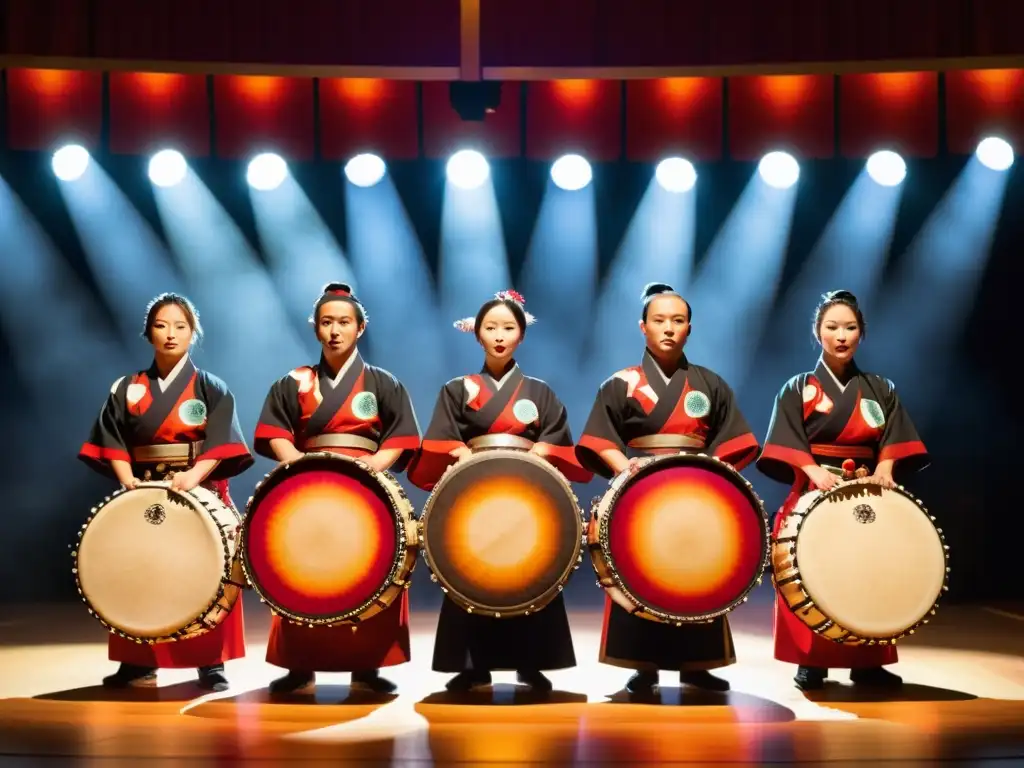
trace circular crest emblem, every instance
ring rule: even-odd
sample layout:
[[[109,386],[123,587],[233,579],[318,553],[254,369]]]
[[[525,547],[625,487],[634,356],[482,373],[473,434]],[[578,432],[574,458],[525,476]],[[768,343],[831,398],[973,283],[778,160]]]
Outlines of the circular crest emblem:
[[[352,401],[352,409],[355,416],[361,420],[368,421],[374,419],[378,414],[378,405],[374,393],[364,391],[355,395]]]
[[[702,392],[696,391],[691,391],[686,396],[684,402],[684,410],[686,414],[692,418],[702,418],[710,414],[711,406],[710,400],[707,395]]]
[[[144,519],[149,523],[153,525],[160,525],[166,518],[166,513],[162,505],[159,504],[155,504],[148,507],[144,512]]]
[[[874,522],[876,518],[876,514],[871,506],[867,504],[859,504],[854,509],[853,513],[856,520],[860,523],[865,524],[869,524]]]
[[[876,401],[868,399],[862,399],[860,406],[861,414],[868,425],[874,428],[881,428],[885,423],[885,415],[880,405]]]
[[[190,399],[181,404],[178,410],[178,415],[181,421],[188,426],[200,426],[206,421],[207,413],[207,407],[202,401],[195,399]]]
[[[814,400],[817,395],[817,388],[812,384],[807,384],[802,391],[802,399],[804,403],[808,403]]]
[[[136,404],[145,396],[147,389],[144,384],[136,383],[132,383],[127,387],[126,394],[126,399],[129,404]]]
[[[531,400],[525,399],[516,402],[513,407],[513,414],[518,421],[524,424],[531,424],[539,418],[539,412],[536,405]]]

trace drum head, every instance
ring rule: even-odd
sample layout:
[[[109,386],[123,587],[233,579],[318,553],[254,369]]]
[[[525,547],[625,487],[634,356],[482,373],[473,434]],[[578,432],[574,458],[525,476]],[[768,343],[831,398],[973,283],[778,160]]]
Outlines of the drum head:
[[[582,543],[582,516],[569,484],[546,460],[527,453],[508,450],[488,450],[464,459],[440,480],[425,507],[423,521],[423,547],[433,572],[448,592],[475,609],[493,613],[513,613],[540,609],[554,597],[577,565]]]
[[[944,547],[938,532],[923,509],[902,491],[869,484],[856,484],[838,487],[822,495],[803,520],[796,539],[796,560],[804,588],[823,614],[858,637],[869,639],[886,639],[896,637],[915,625],[929,613],[940,596],[945,582],[946,564]]]
[[[339,455],[309,454],[294,463],[277,467],[260,483],[249,503],[243,534],[243,561],[254,588],[276,611],[295,619],[317,622],[341,621],[362,613],[385,589],[396,563],[400,531],[394,500],[364,466]]]
[[[217,597],[226,565],[225,547],[222,536],[213,519],[191,495],[170,490],[165,484],[153,484],[118,494],[100,508],[87,526],[78,547],[77,564],[79,585],[89,606],[107,624],[134,637],[144,639],[166,638],[187,626],[206,610]]]
[[[710,457],[685,454],[661,457],[643,467],[621,486],[606,518],[602,521],[601,544],[625,592],[651,613],[671,621],[691,622],[719,616],[739,604],[761,576],[766,562],[768,542],[767,521],[762,504],[747,482],[732,467]]]

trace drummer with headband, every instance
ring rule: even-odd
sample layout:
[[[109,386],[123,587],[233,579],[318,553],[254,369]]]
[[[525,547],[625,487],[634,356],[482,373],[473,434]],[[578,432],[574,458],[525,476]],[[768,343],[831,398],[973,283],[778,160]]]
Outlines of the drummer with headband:
[[[170,479],[172,487],[185,492],[201,484],[233,507],[228,490],[228,478],[239,475],[254,463],[240,430],[233,395],[223,381],[207,372],[197,369],[190,358],[190,351],[203,335],[198,312],[188,297],[166,292],[153,299],[147,308],[143,336],[154,348],[154,361],[148,369],[116,379],[89,437],[78,457],[100,473],[116,478],[124,489],[135,489],[142,481]],[[157,668],[197,668],[201,687],[219,692],[228,689],[223,663],[245,655],[242,601],[238,600],[222,624],[205,634],[187,640],[150,644],[137,643],[111,633],[108,638],[109,659],[121,662],[118,671],[102,680],[106,687],[155,687]]]
[[[513,357],[534,318],[524,310],[525,299],[513,290],[501,291],[481,306],[476,316],[455,322],[457,330],[474,334],[484,351],[484,364],[479,373],[460,376],[446,383],[440,393],[421,448],[408,472],[410,481],[426,490],[433,488],[447,468],[476,450],[491,447],[523,448],[546,459],[568,479],[585,483],[593,476],[577,463],[566,410],[551,388],[541,380],[524,376]],[[436,636],[433,666],[434,671],[457,673],[445,686],[452,691],[464,691],[491,684],[491,671],[516,670],[518,681],[543,694],[553,687],[542,671],[573,667],[576,663],[563,596],[559,594],[550,604],[535,613],[512,618],[498,618],[469,614],[445,596]]]
[[[843,290],[826,293],[814,311],[812,333],[822,352],[814,371],[799,374],[788,381],[776,397],[768,436],[756,467],[770,478],[791,485],[791,491],[775,520],[775,534],[807,490],[828,490],[842,480],[861,478],[888,488],[894,486],[893,471],[897,462],[901,470],[918,470],[928,465],[928,454],[890,380],[860,370],[853,359],[866,330],[864,315],[854,294]],[[856,684],[886,687],[900,686],[902,679],[882,667],[897,662],[896,645],[843,645],[816,634],[777,597],[774,627],[775,659],[799,665],[794,682],[803,690],[822,689],[829,668],[851,668],[851,680]]]
[[[348,284],[331,282],[316,301],[310,321],[323,351],[317,365],[298,367],[272,385],[256,428],[254,446],[258,454],[284,462],[295,461],[309,451],[327,451],[355,457],[376,471],[402,471],[420,443],[419,429],[409,395],[403,385],[388,371],[364,363],[356,347],[368,324],[367,312]],[[398,602],[356,627],[304,627],[273,616],[266,661],[290,671],[269,686],[272,693],[301,693],[313,690],[316,671],[351,671],[353,685],[382,693],[391,693],[397,686],[379,675],[379,668],[404,663],[410,660],[409,608],[407,591]]]
[[[759,444],[736,404],[731,389],[718,375],[706,368],[690,363],[682,350],[691,331],[691,306],[670,286],[661,282],[646,285],[641,297],[643,303],[639,326],[647,341],[642,364],[616,372],[601,385],[576,451],[583,466],[609,479],[636,464],[637,458],[627,459],[627,450],[643,453],[697,451],[713,455],[739,469],[755,458]],[[735,651],[727,619],[723,615],[707,624],[676,626],[635,617],[606,597],[600,656],[601,663],[638,670],[625,685],[629,694],[649,696],[658,684],[658,670],[678,670],[681,683],[716,691],[729,690],[729,683],[708,671],[735,663]]]

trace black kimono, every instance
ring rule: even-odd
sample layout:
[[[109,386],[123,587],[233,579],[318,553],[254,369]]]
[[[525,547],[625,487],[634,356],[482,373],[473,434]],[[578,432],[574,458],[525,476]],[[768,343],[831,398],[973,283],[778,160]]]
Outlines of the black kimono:
[[[877,375],[862,372],[854,366],[848,381],[843,386],[820,359],[814,371],[798,375],[786,383],[778,394],[763,451],[757,462],[758,469],[772,479],[791,485],[791,491],[775,519],[774,530],[776,534],[803,494],[811,489],[809,479],[800,467],[818,464],[840,468],[847,460],[872,472],[879,461],[893,460],[901,471],[922,469],[929,463],[927,451],[898,395],[892,382]],[[896,645],[843,645],[816,634],[793,613],[781,598],[777,596],[773,633],[776,659],[800,665],[827,668],[865,668],[897,663]]]
[[[652,356],[645,350],[642,365],[621,370],[603,382],[576,450],[581,465],[609,479],[614,475],[599,455],[601,451],[614,448],[629,456],[646,455],[632,450],[626,444],[637,438],[658,434],[686,435],[704,442],[704,451],[740,469],[755,458],[759,444],[735,402],[731,389],[718,375],[708,369],[689,363],[684,355],[668,381]],[[736,663],[735,652],[727,619],[721,616],[709,624],[676,627],[635,617],[606,597],[600,654],[601,663],[639,670],[708,670]]]
[[[550,451],[546,458],[570,480],[585,482],[592,476],[577,464],[565,408],[545,381],[524,376],[516,365],[497,383],[486,371],[453,379],[442,388],[420,450],[407,473],[411,482],[429,491],[455,460],[448,453],[478,436],[490,434],[513,434],[543,445]],[[433,661],[434,671],[456,673],[471,669],[483,671],[516,670],[540,671],[573,667],[576,663],[564,601],[561,595],[535,614],[511,618],[494,618],[467,613],[446,596],[440,614]]]

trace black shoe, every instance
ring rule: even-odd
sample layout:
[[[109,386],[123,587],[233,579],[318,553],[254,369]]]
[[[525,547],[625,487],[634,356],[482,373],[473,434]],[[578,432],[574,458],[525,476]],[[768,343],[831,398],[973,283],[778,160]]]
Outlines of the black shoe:
[[[117,672],[104,678],[102,682],[104,687],[113,688],[147,688],[156,687],[157,681],[156,668],[146,667],[125,663],[121,663]]]
[[[485,670],[476,670],[470,669],[459,673],[446,683],[446,690],[453,692],[466,692],[478,688],[487,686],[491,684],[492,680],[490,672]]]
[[[797,687],[804,691],[819,690],[823,688],[825,679],[828,673],[828,669],[815,667],[804,666],[800,666],[794,678]]]
[[[880,667],[853,669],[850,673],[850,679],[854,684],[882,688],[897,688],[901,686],[903,682],[901,677],[879,666]]]
[[[681,684],[691,686],[710,691],[724,692],[730,690],[730,683],[726,680],[715,676],[706,670],[694,670],[690,671],[681,671],[679,674]]]
[[[653,671],[646,671],[642,670],[635,673],[630,677],[626,684],[625,688],[628,693],[636,695],[652,695],[655,689],[658,685],[658,673]]]
[[[540,693],[549,693],[553,688],[551,681],[542,673],[536,670],[518,670],[516,674],[519,683],[530,687],[533,692]]]
[[[391,681],[381,677],[378,670],[357,671],[351,674],[351,687],[367,689],[375,693],[390,694],[397,690],[397,685]]]
[[[199,687],[209,691],[222,692],[229,689],[229,683],[224,673],[224,666],[220,664],[198,668],[198,683]]]
[[[271,682],[269,688],[270,694],[303,694],[312,693],[315,687],[315,674],[312,672],[290,670],[286,675]]]

